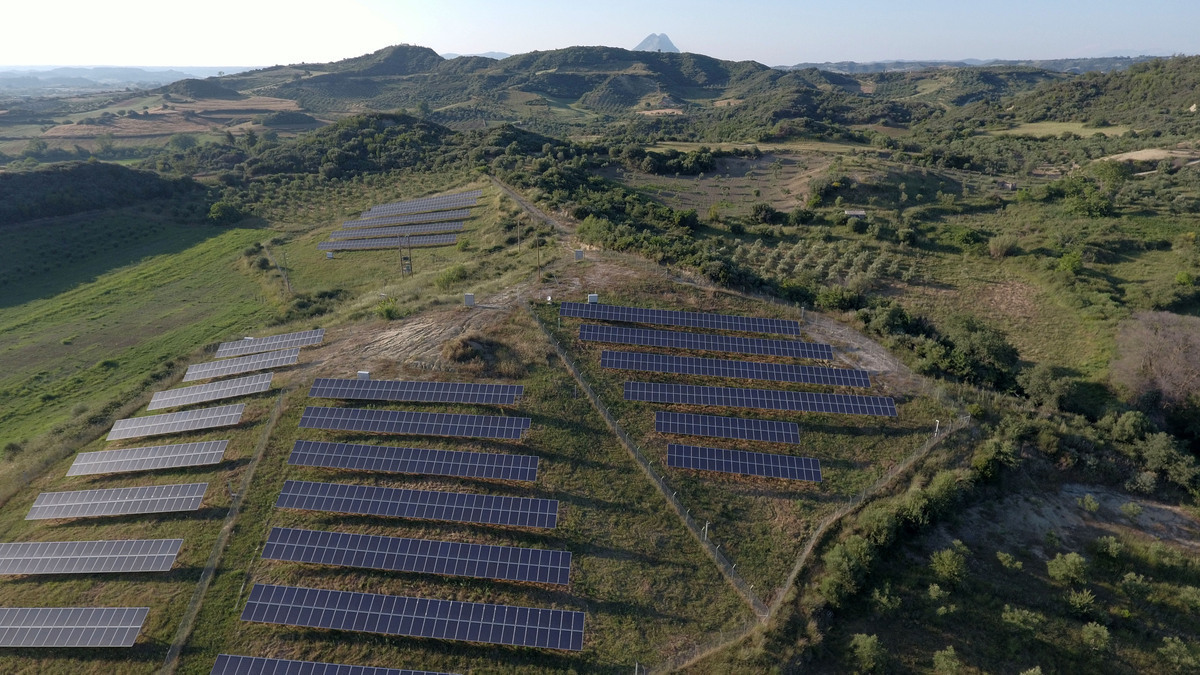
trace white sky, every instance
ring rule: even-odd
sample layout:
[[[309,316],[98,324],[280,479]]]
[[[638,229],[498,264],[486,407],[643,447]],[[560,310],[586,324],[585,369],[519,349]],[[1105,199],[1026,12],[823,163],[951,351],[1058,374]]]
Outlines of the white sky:
[[[631,48],[649,33],[667,33],[679,49],[731,60],[755,60],[768,65],[788,65],[806,61],[992,58],[1055,58],[1112,55],[1200,53],[1200,0],[1013,0],[986,3],[975,0],[857,0],[852,3],[832,3],[827,0],[499,0],[340,0],[209,0],[187,3],[170,0],[0,0],[0,24],[5,28],[0,45],[0,65],[268,66],[277,64],[330,61],[364,54],[392,44],[407,43],[430,47],[440,53],[523,52],[581,45],[604,45]]]

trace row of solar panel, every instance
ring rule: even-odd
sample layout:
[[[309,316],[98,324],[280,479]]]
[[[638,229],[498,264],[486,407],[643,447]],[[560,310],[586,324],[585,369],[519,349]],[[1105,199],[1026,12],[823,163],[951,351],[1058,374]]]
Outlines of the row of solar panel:
[[[801,330],[797,321],[790,320],[737,316],[708,313],[639,308],[592,303],[563,302],[560,306],[560,316],[609,321],[748,332],[799,335]]]
[[[333,408],[309,406],[305,409],[299,424],[301,428],[417,435],[505,439],[518,440],[530,426],[531,418],[382,410],[350,408]]]
[[[409,247],[416,247],[450,245],[457,243],[457,234],[429,234],[425,235],[397,236],[362,239],[349,239],[338,241],[326,241],[318,244],[318,249],[324,251],[363,250]]]
[[[773,410],[896,417],[897,413],[894,400],[889,397],[866,396],[691,385],[637,382],[626,382],[624,386],[624,400],[660,403],[765,409]]]
[[[434,223],[449,221],[460,221],[472,216],[469,208],[460,209],[428,213],[402,214],[373,218],[345,221],[341,224],[343,230],[378,227],[383,226]]]
[[[601,366],[605,368],[729,378],[870,388],[869,373],[859,370],[743,361],[604,350],[601,355]]]
[[[219,654],[209,675],[452,675],[454,674],[430,671],[327,663],[234,655]]]
[[[324,329],[312,330],[278,335],[261,338],[247,338],[240,340],[222,343],[217,347],[216,358],[223,358],[276,350],[309,346],[319,344],[323,341]]]
[[[465,229],[465,224],[460,221],[457,222],[442,222],[403,226],[394,226],[376,227],[334,231],[329,234],[329,241],[336,241],[379,238],[384,237],[408,237],[427,234],[461,232]]]
[[[155,539],[151,540],[120,540],[0,543],[0,575],[81,574],[167,571],[171,568],[183,543],[183,539]]]
[[[65,518],[80,518],[199,510],[208,483],[193,483],[59,492],[44,492],[39,494],[25,519],[30,520]]]
[[[821,478],[819,461],[813,458],[674,444],[668,444],[667,465],[671,467],[758,476],[820,482]]]
[[[523,385],[488,384],[443,382],[373,380],[317,378],[309,392],[309,397],[362,400],[458,403],[512,405],[524,392]]]
[[[275,506],[279,508],[402,518],[537,528],[555,528],[557,523],[558,500],[448,492],[287,480]]]
[[[435,574],[562,585],[569,583],[571,552],[563,551],[500,546],[275,527],[271,531],[262,554],[265,559],[393,571]]]
[[[183,378],[185,382],[226,376],[296,364],[299,356],[299,347],[276,350],[227,359],[196,364],[189,366]]]
[[[370,208],[362,214],[361,218],[370,218],[396,214],[428,212],[475,205],[482,194],[481,190],[473,190],[467,192],[388,203],[377,205]]]
[[[362,632],[578,651],[582,649],[585,616],[583,612],[420,598],[286,586],[255,584],[241,618],[245,621]]]
[[[148,615],[149,607],[36,607],[30,608],[9,607],[0,609],[0,647],[129,647],[133,645]]]
[[[287,462],[291,465],[366,471],[449,476],[466,478],[523,481],[536,481],[538,460],[536,456],[473,452],[297,440]]]
[[[832,360],[832,347],[827,344],[802,342],[798,340],[737,337],[655,329],[647,329],[590,324],[581,324],[579,336],[581,340],[640,346],[649,346],[702,351],[713,351],[744,354],[825,360]]]

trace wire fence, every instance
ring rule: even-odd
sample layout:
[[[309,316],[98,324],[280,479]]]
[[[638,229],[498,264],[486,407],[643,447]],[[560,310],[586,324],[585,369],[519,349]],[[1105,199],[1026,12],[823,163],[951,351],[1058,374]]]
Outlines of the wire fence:
[[[766,620],[769,610],[766,604],[754,594],[753,588],[736,570],[736,566],[720,550],[720,544],[715,543],[708,535],[707,528],[699,524],[677,498],[676,491],[666,477],[654,469],[649,458],[644,455],[640,448],[626,433],[581,374],[579,369],[542,319],[529,304],[525,303],[526,309],[534,318],[580,387],[611,429],[668,502],[728,580],[751,607],[761,622]]]

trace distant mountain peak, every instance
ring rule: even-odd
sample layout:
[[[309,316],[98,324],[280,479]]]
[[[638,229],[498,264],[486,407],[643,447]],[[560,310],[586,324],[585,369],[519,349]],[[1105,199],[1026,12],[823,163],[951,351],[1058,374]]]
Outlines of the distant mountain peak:
[[[632,51],[647,51],[660,52],[679,53],[680,50],[674,45],[666,34],[652,34],[648,36],[635,47]]]

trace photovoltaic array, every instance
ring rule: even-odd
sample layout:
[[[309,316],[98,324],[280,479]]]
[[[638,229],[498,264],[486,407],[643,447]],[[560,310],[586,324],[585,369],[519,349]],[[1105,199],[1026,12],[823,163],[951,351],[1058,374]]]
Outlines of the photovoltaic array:
[[[605,368],[652,372],[813,384],[870,388],[868,371],[744,361],[605,350],[601,356],[601,366]]]
[[[660,433],[703,436],[796,444],[800,443],[798,426],[794,423],[765,420],[760,420],[656,411],[655,430]]]
[[[134,472],[167,468],[208,465],[220,463],[229,440],[219,440],[91,452],[79,454],[68,471],[67,476]]]
[[[353,444],[297,440],[287,463],[293,465],[368,471],[448,476],[469,478],[522,481],[535,481],[539,458],[532,456]]]
[[[467,192],[388,203],[374,206],[362,214],[361,218],[374,218],[399,214],[429,212],[475,206],[482,193],[479,189]]]
[[[261,557],[267,559],[361,568],[564,585],[569,583],[571,552],[562,551],[344,533],[275,527],[271,531]]]
[[[523,395],[523,385],[488,384],[440,382],[316,378],[308,397],[321,398],[386,401],[487,404],[510,405]]]
[[[132,647],[149,613],[148,607],[50,607],[16,608],[0,608],[0,647],[49,647],[62,648],[85,647]]]
[[[429,599],[298,587],[255,584],[241,618],[245,621],[395,635],[580,651],[583,645],[584,612]]]
[[[299,356],[299,348],[290,348],[254,354],[246,356],[197,364],[189,366],[183,378],[183,382],[220,377],[296,364]]]
[[[667,465],[671,467],[758,476],[820,482],[821,478],[819,460],[811,458],[674,444],[669,444],[667,451]]]
[[[146,572],[162,572],[171,568],[183,543],[183,539],[154,539],[150,540],[113,540],[10,543],[0,544],[0,575],[80,574]]]
[[[383,237],[364,239],[350,239],[338,241],[326,241],[318,244],[318,249],[325,251],[352,250],[360,250],[447,245],[455,244],[457,240],[457,234],[429,234],[398,237]]]
[[[182,406],[264,392],[270,389],[273,373],[263,373],[235,379],[158,392],[154,394],[147,409],[152,410]]]
[[[116,422],[107,437],[109,441],[129,438],[176,433],[186,431],[234,425],[239,423],[245,407],[244,403],[210,408],[205,408],[179,412],[125,419]]]
[[[210,675],[451,675],[453,674],[428,671],[327,663],[219,654]]]
[[[305,410],[299,424],[300,428],[418,435],[519,440],[530,426],[531,418],[381,410],[350,408],[329,408],[309,406]]]
[[[790,320],[736,316],[706,313],[639,308],[590,303],[563,302],[560,307],[560,316],[597,320],[735,331],[795,335],[801,334],[798,322]]]
[[[580,339],[586,341],[704,351],[825,360],[833,359],[832,347],[826,344],[802,342],[797,340],[736,337],[696,333],[589,324],[582,324],[580,328]]]
[[[249,338],[220,344],[215,356],[219,358],[242,356],[249,354],[315,345],[323,342],[324,328],[306,331],[259,338]]]
[[[661,403],[782,410],[786,411],[865,415],[895,417],[897,413],[894,400],[889,397],[864,396],[771,390],[638,382],[626,382],[624,389],[625,400]]]
[[[454,210],[446,210],[430,213],[404,214],[346,221],[342,223],[342,229],[354,229],[396,225],[419,224],[448,221],[460,221],[472,216],[469,208]]]
[[[464,522],[521,527],[554,528],[557,522],[558,500],[553,500],[420,490],[287,480],[275,506],[279,508],[443,521]]]
[[[44,492],[39,494],[25,519],[30,520],[65,518],[78,518],[187,511],[193,511],[199,508],[207,488],[207,483],[195,483],[59,492]]]
[[[457,232],[463,231],[465,227],[464,222],[443,222],[404,226],[392,226],[333,231],[329,236],[329,241],[334,241],[388,237],[401,237],[436,233]]]

